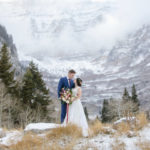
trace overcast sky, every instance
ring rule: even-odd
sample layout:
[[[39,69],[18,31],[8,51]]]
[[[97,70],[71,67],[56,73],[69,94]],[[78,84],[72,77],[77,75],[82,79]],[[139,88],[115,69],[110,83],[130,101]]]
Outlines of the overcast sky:
[[[98,51],[101,49],[110,49],[115,43],[117,41],[122,39],[123,40],[127,34],[133,32],[139,28],[144,24],[150,24],[150,0],[38,0],[0,0],[0,24],[3,24],[7,29],[9,33],[13,35],[15,43],[17,47],[20,54],[34,55],[39,54],[43,55],[47,54],[47,56],[53,55],[68,54],[68,51],[72,50],[78,52],[88,51],[89,52]],[[92,21],[96,19],[96,15],[98,17],[97,21]]]

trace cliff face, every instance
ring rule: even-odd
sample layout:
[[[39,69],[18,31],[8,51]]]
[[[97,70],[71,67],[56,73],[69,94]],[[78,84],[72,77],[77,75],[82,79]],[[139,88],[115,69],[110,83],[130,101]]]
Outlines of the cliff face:
[[[14,43],[13,44],[13,39],[11,35],[8,34],[5,28],[5,26],[4,28],[1,24],[0,26],[0,48],[2,47],[3,43],[6,43],[8,47],[10,53],[11,61],[13,65],[13,66],[15,69],[16,70],[15,73],[16,76],[21,75],[22,71],[20,62],[19,61],[16,47]]]

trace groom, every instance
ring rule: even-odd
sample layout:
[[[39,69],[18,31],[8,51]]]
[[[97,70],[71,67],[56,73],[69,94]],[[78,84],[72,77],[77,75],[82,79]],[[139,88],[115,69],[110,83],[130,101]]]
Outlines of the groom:
[[[67,89],[67,88],[71,89],[74,88],[75,85],[74,84],[73,79],[76,73],[74,70],[69,70],[68,75],[67,77],[63,77],[59,80],[58,89],[58,98],[60,98],[60,93],[62,89],[62,88]],[[61,101],[61,122],[62,124],[65,118],[66,114],[66,112],[67,104],[65,102]]]

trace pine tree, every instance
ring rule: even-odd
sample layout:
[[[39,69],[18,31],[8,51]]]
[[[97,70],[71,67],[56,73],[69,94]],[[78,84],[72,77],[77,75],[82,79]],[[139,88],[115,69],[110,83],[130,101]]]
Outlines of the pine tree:
[[[49,94],[49,90],[47,89],[45,84],[42,78],[42,76],[35,64],[32,62],[31,62],[28,67],[26,73],[24,75],[23,80],[23,84],[22,93],[21,91],[22,98],[24,103],[29,105],[31,108],[35,109],[39,107],[42,109],[43,113],[46,113],[47,109],[47,106],[49,102],[50,98]]]
[[[84,111],[86,116],[86,119],[89,120],[88,111],[87,112],[87,107],[84,107]]]
[[[9,93],[13,95],[18,95],[18,91],[16,90],[17,86],[17,84],[15,80],[14,79],[14,74],[15,70],[13,68],[12,70],[12,65],[10,61],[10,58],[8,50],[6,44],[4,44],[1,49],[0,54],[0,77],[2,81],[5,85],[7,89],[7,93]]]
[[[26,104],[30,104],[31,106],[31,103],[34,97],[33,96],[34,91],[35,87],[34,83],[33,82],[33,76],[30,70],[28,68],[26,72],[24,75],[23,80],[23,85],[24,83],[21,93],[21,95],[23,99],[23,102]]]
[[[136,107],[134,111],[138,111],[139,109],[139,105],[140,105],[138,97],[135,86],[133,83],[132,90],[132,95],[131,99],[136,105]]]
[[[133,102],[138,103],[139,99],[138,101],[138,98],[135,86],[133,83],[132,90],[132,95],[131,100],[132,98]]]
[[[131,99],[129,94],[127,90],[127,88],[125,88],[124,91],[122,98],[123,101],[126,102],[130,100]]]
[[[108,100],[104,99],[103,104],[102,113],[102,115],[101,119],[102,117],[102,122],[108,122],[109,120],[109,114],[108,116],[109,110],[109,104]]]

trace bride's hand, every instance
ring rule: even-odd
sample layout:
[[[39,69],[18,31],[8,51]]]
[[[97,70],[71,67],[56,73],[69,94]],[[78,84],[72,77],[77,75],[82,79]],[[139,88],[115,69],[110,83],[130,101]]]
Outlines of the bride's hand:
[[[76,101],[75,100],[75,98],[72,98],[72,102]]]
[[[74,97],[73,99],[72,97],[72,102],[76,100],[77,98],[78,97]]]

